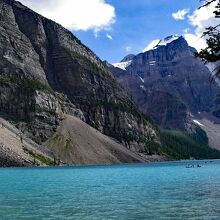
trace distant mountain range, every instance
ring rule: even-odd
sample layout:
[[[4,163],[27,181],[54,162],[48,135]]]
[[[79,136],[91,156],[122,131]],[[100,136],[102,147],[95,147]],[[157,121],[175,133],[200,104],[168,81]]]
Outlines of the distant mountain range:
[[[216,107],[215,104],[215,100],[220,91],[220,87],[214,82],[210,83],[211,75],[209,70],[199,59],[195,58],[195,54],[196,50],[188,45],[186,41],[183,37],[174,36],[170,36],[158,42],[155,47],[146,52],[135,55],[127,55],[121,62],[108,66],[118,80],[133,98],[138,105],[140,110],[144,113],[150,115],[157,124],[163,128],[187,130],[189,127],[192,120],[193,116],[197,117],[201,112],[207,112],[212,113]]]
[[[0,166],[44,164],[48,165],[61,163],[68,164],[113,163],[142,162],[159,160],[193,158],[220,158],[220,153],[209,148],[205,133],[195,124],[190,134],[162,133],[157,126],[148,116],[149,114],[157,124],[167,128],[186,128],[189,122],[190,114],[211,110],[213,106],[213,100],[218,91],[216,84],[210,89],[208,78],[210,73],[204,65],[193,56],[193,49],[188,46],[183,38],[179,38],[165,45],[161,41],[154,50],[137,55],[128,55],[120,64],[108,65],[113,74],[95,54],[70,32],[58,24],[41,16],[14,0],[0,0],[0,109],[2,125],[0,129]],[[183,139],[185,144],[194,150],[179,150]],[[199,137],[199,141],[194,141],[195,137]],[[133,99],[129,95],[126,90],[130,93]]]

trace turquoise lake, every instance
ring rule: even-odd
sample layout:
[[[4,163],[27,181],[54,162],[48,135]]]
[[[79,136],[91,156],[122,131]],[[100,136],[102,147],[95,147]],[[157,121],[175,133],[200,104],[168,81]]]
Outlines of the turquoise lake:
[[[23,219],[28,220],[47,219],[100,220],[111,219],[122,220],[151,219],[155,220],[166,219],[177,219],[215,220],[220,219],[220,161],[196,161],[194,162],[177,162],[148,164],[100,166],[83,167],[33,168],[12,168],[0,169],[0,220],[16,220]],[[188,163],[198,163],[203,166],[199,168],[185,168]]]

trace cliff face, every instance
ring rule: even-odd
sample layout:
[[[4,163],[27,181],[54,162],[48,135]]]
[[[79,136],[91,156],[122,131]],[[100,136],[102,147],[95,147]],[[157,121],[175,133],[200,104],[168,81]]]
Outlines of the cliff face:
[[[115,138],[128,147],[136,151],[140,151],[144,150],[146,141],[158,141],[157,132],[155,128],[139,111],[136,106],[112,75],[104,66],[97,56],[68,31],[56,23],[41,16],[19,3],[12,0],[0,0],[0,111],[4,116],[16,121],[18,127],[36,141],[40,143],[46,140],[55,132],[60,120],[62,120],[65,113],[75,115],[103,133]]]
[[[114,74],[118,80],[134,99],[141,111],[151,116],[157,124],[164,128],[187,129],[189,122],[190,124],[190,114],[197,114],[204,111],[209,112],[213,108],[215,96],[219,92],[219,88],[216,83],[210,84],[210,72],[201,61],[194,56],[195,50],[189,46],[183,37],[176,37],[174,38],[170,37],[162,41],[153,49],[137,55],[133,57],[128,62],[127,58],[122,61],[123,65],[127,67],[123,71],[120,64],[120,63],[110,67],[110,69]]]

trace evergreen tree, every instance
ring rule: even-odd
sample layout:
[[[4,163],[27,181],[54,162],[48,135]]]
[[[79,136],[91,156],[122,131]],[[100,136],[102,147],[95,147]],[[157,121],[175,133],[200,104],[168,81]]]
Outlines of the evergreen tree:
[[[207,36],[207,41],[206,39],[207,45],[208,46],[204,49],[202,49],[199,53],[195,54],[202,59],[204,63],[215,63],[216,65],[216,69],[214,70],[215,76],[220,76],[220,64],[219,66],[220,58],[220,4],[219,0],[203,0],[203,5],[199,8],[204,7],[209,7],[209,5],[215,2],[218,2],[216,8],[216,10],[212,13],[214,13],[216,18],[219,19],[219,24],[215,26],[213,26],[207,27],[205,32],[204,33],[203,37],[206,36]]]
[[[204,63],[214,63],[216,67],[213,71],[215,77],[220,77],[220,1],[218,0],[203,0],[203,5],[199,8],[203,7],[207,7],[211,4],[215,2],[217,2],[216,9],[213,13],[214,13],[216,18],[219,19],[219,24],[215,26],[207,27],[205,32],[203,36],[207,36],[207,46],[204,50],[203,48],[199,53],[195,54],[202,59]],[[213,113],[216,117],[220,117],[220,108],[218,107]],[[216,105],[220,105],[220,96],[219,94],[216,98]]]

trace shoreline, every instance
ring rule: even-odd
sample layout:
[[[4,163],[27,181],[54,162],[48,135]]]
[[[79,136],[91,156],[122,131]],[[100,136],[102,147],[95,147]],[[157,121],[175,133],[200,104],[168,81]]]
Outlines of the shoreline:
[[[108,168],[108,167],[127,166],[144,166],[161,165],[165,164],[170,165],[175,164],[179,164],[183,163],[184,164],[191,163],[195,163],[195,164],[199,163],[210,164],[208,163],[220,162],[220,159],[204,159],[200,160],[181,160],[167,161],[153,162],[135,163],[127,163],[109,164],[88,164],[82,165],[84,164],[74,165],[75,164],[69,165],[50,166],[20,166],[0,167],[0,171],[2,169],[49,169],[55,169],[60,168],[62,169],[67,168],[71,169],[72,168],[94,168],[103,167]]]

